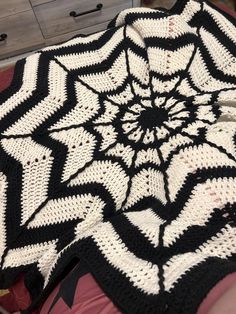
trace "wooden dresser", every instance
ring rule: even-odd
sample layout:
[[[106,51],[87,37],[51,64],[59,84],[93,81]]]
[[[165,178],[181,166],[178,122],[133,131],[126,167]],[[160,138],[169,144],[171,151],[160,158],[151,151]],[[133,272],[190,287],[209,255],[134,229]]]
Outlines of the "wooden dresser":
[[[96,32],[105,29],[109,21],[120,11],[127,8],[141,5],[139,0],[47,0],[0,0],[0,60],[8,57],[13,56],[66,40],[79,33],[87,34]]]

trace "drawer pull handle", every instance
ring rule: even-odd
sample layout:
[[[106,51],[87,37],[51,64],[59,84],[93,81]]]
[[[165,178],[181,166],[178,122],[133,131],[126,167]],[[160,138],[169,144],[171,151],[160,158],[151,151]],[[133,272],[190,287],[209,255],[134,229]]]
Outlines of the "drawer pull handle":
[[[95,9],[93,9],[79,13],[74,12],[76,11],[72,11],[68,14],[72,17],[77,17],[88,14],[93,12],[100,11],[102,9],[103,5],[104,4],[99,3],[99,5],[98,3]]]
[[[7,34],[4,33],[0,35],[0,42],[5,41],[7,38],[8,37]]]

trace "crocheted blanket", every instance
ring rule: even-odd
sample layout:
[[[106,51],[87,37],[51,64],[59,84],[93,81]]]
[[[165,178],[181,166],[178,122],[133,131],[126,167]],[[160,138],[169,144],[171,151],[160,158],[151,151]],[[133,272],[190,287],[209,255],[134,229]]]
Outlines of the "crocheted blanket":
[[[208,2],[180,1],[169,11],[143,8],[134,8],[121,11],[109,25],[107,30],[86,36],[81,34],[62,44],[48,47],[18,62],[10,88],[0,93],[0,253],[1,258],[0,289],[8,288],[20,273],[25,273],[25,282],[33,300],[28,313],[42,302],[62,275],[79,259],[84,261],[101,286],[123,313],[144,313],[193,314],[204,297],[217,281],[236,269],[236,108],[231,105],[236,99],[236,23],[233,18],[222,13]]]

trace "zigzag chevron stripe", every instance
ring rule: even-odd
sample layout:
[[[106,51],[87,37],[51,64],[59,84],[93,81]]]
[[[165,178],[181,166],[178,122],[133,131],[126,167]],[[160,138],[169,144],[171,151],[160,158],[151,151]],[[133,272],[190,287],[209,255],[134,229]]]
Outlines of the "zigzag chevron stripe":
[[[206,1],[180,0],[170,11],[141,8],[122,10],[109,25],[107,30],[89,35],[79,35],[64,43],[45,48],[18,62],[12,83],[0,96],[0,287],[9,288],[23,271],[32,299],[26,313],[32,313],[40,306],[51,289],[76,258],[84,261],[100,285],[124,314],[195,314],[201,302],[215,284],[229,274],[236,271],[236,121],[236,22]]]

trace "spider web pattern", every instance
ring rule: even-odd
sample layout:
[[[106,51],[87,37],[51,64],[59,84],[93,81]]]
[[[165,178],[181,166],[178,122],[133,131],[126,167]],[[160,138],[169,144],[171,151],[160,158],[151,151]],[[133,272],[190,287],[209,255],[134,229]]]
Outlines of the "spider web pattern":
[[[230,103],[236,100],[236,34],[235,21],[227,18],[207,3],[189,0],[178,3],[170,12],[139,8],[122,11],[112,22],[108,30],[87,36],[78,36],[62,44],[46,48],[17,63],[13,83],[0,95],[0,229],[2,242],[0,246],[1,264],[0,282],[4,288],[12,284],[18,274],[24,271],[26,284],[30,288],[33,300],[29,312],[41,302],[69,262],[75,257],[82,259],[102,287],[124,313],[195,313],[198,305],[211,287],[228,273],[235,271],[235,243],[236,131],[235,124],[236,110]]]

